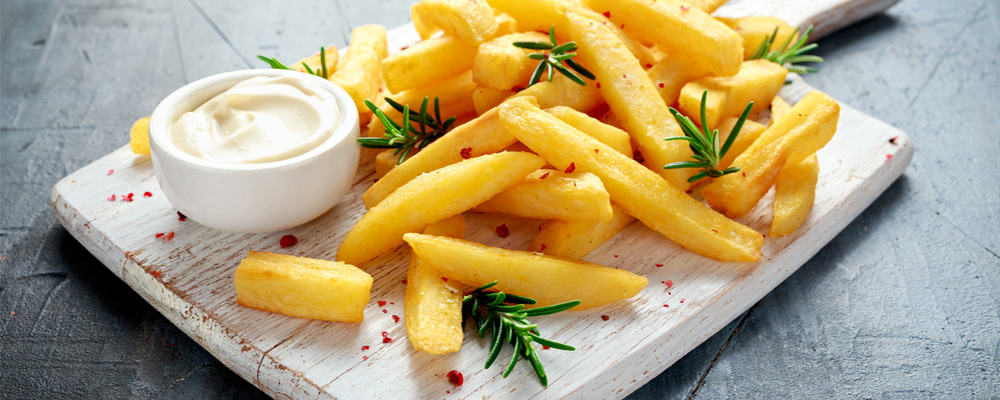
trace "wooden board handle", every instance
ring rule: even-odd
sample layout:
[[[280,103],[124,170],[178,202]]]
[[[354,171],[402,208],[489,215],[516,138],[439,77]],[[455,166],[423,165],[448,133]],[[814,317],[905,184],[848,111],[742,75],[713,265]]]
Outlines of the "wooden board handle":
[[[756,16],[774,16],[789,22],[792,26],[806,27],[813,24],[814,30],[810,39],[815,40],[835,31],[861,20],[883,12],[900,0],[749,0],[740,2],[730,3],[717,10],[715,15],[729,17]]]

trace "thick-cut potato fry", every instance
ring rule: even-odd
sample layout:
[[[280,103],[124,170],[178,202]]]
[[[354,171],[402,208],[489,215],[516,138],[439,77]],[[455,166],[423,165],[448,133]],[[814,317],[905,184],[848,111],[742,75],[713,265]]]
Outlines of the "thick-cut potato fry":
[[[602,221],[610,221],[613,216],[610,198],[601,181],[596,175],[582,172],[566,173],[549,169],[541,169],[530,174],[521,182],[507,189],[471,210],[481,212],[501,213],[529,218],[544,219]]]
[[[654,43],[673,57],[679,57],[689,59],[701,68],[717,76],[729,76],[737,73],[743,60],[742,37],[724,24],[716,20],[704,11],[683,4],[670,1],[644,0],[584,0],[583,4],[598,12],[610,14],[609,18],[617,25],[624,25],[623,29],[639,38]]]
[[[538,51],[524,49],[513,46],[512,42],[548,42],[548,35],[538,32],[521,32],[502,36],[495,38],[480,45],[472,66],[473,74],[473,80],[479,85],[501,90],[509,90],[517,86],[527,86],[533,71],[540,61],[528,58],[528,54]]]
[[[373,208],[397,189],[418,176],[461,161],[466,158],[476,157],[501,151],[517,141],[500,122],[496,110],[492,110],[454,129],[396,167],[376,182],[363,194],[362,199],[367,208]],[[463,149],[469,149],[464,156]]]
[[[785,100],[779,96],[775,96],[772,100],[771,105],[771,118],[768,126],[773,126],[779,119],[785,115],[790,111],[792,107]]]
[[[788,114],[767,130],[745,151],[733,161],[732,166],[739,167],[742,171],[718,178],[701,192],[710,206],[732,218],[737,218],[749,212],[766,193],[774,183],[782,167],[787,164],[796,164],[813,154],[827,143],[836,131],[840,107],[833,99],[819,91],[812,91],[796,105]]]
[[[817,156],[813,154],[797,164],[785,165],[780,172],[775,183],[775,194],[773,208],[773,219],[769,234],[773,237],[784,236],[793,232],[804,223],[814,203],[816,186],[818,181],[819,167]]]
[[[427,39],[440,31],[458,36],[461,40],[471,45],[478,45],[493,37],[498,29],[495,16],[488,3],[480,0],[422,0],[411,6],[411,18],[416,29],[423,39]]]
[[[398,93],[411,89],[422,87],[447,78],[458,75],[472,68],[477,52],[477,47],[466,43],[460,40],[455,36],[448,35],[428,39],[415,44],[400,52],[388,57],[382,61],[382,73],[387,87],[391,93]],[[439,60],[439,62],[427,62],[430,60]]]
[[[489,5],[497,10],[508,14],[518,21],[518,31],[538,31],[547,32],[554,25],[557,35],[565,35],[565,6],[561,0],[488,0]]]
[[[672,57],[668,56],[648,70],[647,73],[654,86],[664,101],[668,105],[672,105],[676,103],[685,84],[694,80],[708,75],[707,71],[701,70],[698,66],[687,60],[680,57]]]
[[[435,354],[451,353],[460,350],[464,336],[462,327],[463,285],[458,282],[446,282],[440,274],[414,253],[411,253],[407,276],[404,311],[408,338],[415,350]],[[460,214],[431,225],[424,230],[424,234],[457,238],[461,239],[464,235],[464,219]]]
[[[585,114],[568,107],[563,106],[559,106],[544,110],[547,112],[588,135],[595,138],[613,148],[617,151],[628,156],[632,156],[632,151],[629,134],[620,129],[606,124]]]
[[[397,150],[395,149],[388,149],[378,153],[375,159],[376,178],[381,179],[391,170],[396,167],[398,160],[398,155],[394,154]]]
[[[710,14],[727,2],[729,0],[684,0],[683,2],[688,4]]]
[[[649,227],[681,245],[701,255],[723,261],[755,261],[759,259],[764,237],[755,231],[715,212],[686,194],[682,189],[670,184],[650,170],[534,106],[522,99],[512,99],[498,107],[501,120],[508,131],[554,166],[562,170],[572,163],[577,171],[591,172],[600,177],[614,202]]]
[[[130,146],[133,153],[143,155],[150,155],[149,132],[149,126],[150,116],[138,119],[134,122],[130,130]]]
[[[550,220],[544,223],[541,227],[528,250],[570,259],[580,259],[623,230],[636,219],[628,214],[620,207],[612,204],[613,218],[608,222],[589,221]]]
[[[496,14],[495,18],[497,26],[497,30],[494,35],[497,36],[501,36],[513,33],[518,32],[518,28],[517,21],[510,15],[506,13],[502,13]]]
[[[337,259],[355,265],[362,265],[383,253],[393,249],[403,243],[402,234],[409,232],[418,232],[433,223],[468,210],[521,181],[526,175],[546,164],[540,157],[529,153],[503,152],[469,159],[417,177],[396,190],[387,198],[370,209],[348,233],[338,250]]]
[[[718,169],[724,169],[729,167],[738,155],[742,154],[768,127],[749,119],[744,121],[744,124],[736,139],[727,152],[719,162]],[[728,138],[738,120],[737,116],[725,119],[719,124],[720,139],[720,143],[724,143]]]
[[[575,300],[582,301],[575,309],[587,309],[633,297],[647,285],[647,279],[627,271],[590,263],[537,254],[531,252],[502,249],[457,239],[413,233],[407,233],[404,238],[422,260],[445,276],[471,286],[480,286],[497,280],[494,289],[507,293],[534,298],[537,306],[545,306]]]
[[[446,119],[452,116],[461,116],[474,112],[475,108],[472,102],[472,94],[476,87],[471,78],[471,70],[462,74],[421,87],[394,94],[389,98],[405,106],[409,105],[412,110],[418,111],[424,98],[428,97],[428,110],[433,114],[435,96],[439,99],[442,119]],[[368,137],[382,137],[385,133],[385,128],[376,117],[369,125]],[[381,109],[389,118],[398,123],[402,123],[402,113],[391,107],[387,103]]]
[[[731,28],[743,38],[744,59],[749,59],[753,54],[761,45],[767,36],[773,35],[776,27],[778,30],[777,37],[773,40],[769,50],[776,50],[792,37],[791,42],[797,41],[797,29],[779,18],[766,16],[749,16],[751,17],[733,18],[719,18],[717,19]]]
[[[337,69],[344,68],[344,63],[358,54],[371,52],[373,51],[379,60],[385,59],[388,55],[386,30],[383,26],[377,25],[363,25],[353,29],[351,33],[351,39],[348,47],[343,56],[338,60]]]
[[[321,75],[322,67],[321,61],[325,59],[327,70],[327,78],[333,75],[337,68],[339,57],[339,53],[337,47],[332,44],[324,48],[324,53],[322,57],[318,51],[311,56],[300,60],[288,66],[291,69],[301,72],[308,73],[309,70],[305,67],[307,65],[313,72]]]
[[[662,169],[665,164],[691,159],[691,148],[682,141],[665,141],[670,137],[683,135],[679,125],[671,118],[666,105],[660,97],[642,66],[631,55],[622,43],[606,26],[595,21],[571,13],[569,28],[571,37],[580,47],[579,57],[589,66],[601,84],[600,91],[617,118],[621,121],[645,159],[648,166],[678,188],[685,189],[689,186],[687,180],[693,173],[684,169]]]
[[[595,82],[588,82],[586,86],[580,85],[561,74],[556,73],[553,80],[549,82],[544,80],[516,93],[514,97],[534,97],[541,108],[549,108],[559,106],[566,106],[582,112],[590,112],[605,103],[601,93]]]
[[[602,23],[609,27],[622,41],[637,60],[647,69],[657,62],[656,53],[650,48],[645,46],[641,42],[622,30],[620,26],[613,23],[606,17],[602,14],[584,7],[578,7],[573,9],[574,12],[585,17]]]
[[[515,92],[508,90],[502,90],[481,86],[477,86],[473,94],[473,102],[477,114],[481,115],[485,113],[501,103],[506,99],[514,95]]]
[[[319,260],[273,253],[250,251],[235,270],[234,281],[238,304],[244,306],[291,316],[329,321],[360,322],[364,319],[363,310],[369,300],[373,277],[356,267],[340,262]]]
[[[678,100],[680,111],[700,124],[701,99],[704,91],[708,91],[706,110],[707,125],[712,129],[716,128],[722,119],[739,116],[750,102],[754,102],[750,115],[752,116],[769,107],[770,102],[783,86],[788,72],[784,67],[766,60],[746,61],[738,74],[728,77],[706,77],[690,82],[684,86]]]

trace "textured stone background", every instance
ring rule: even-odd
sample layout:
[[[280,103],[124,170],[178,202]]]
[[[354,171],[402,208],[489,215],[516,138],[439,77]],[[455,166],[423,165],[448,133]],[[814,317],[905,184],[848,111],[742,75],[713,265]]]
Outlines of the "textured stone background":
[[[821,40],[819,54],[828,60],[808,82],[840,100],[909,132],[916,145],[916,157],[904,175],[810,262],[750,310],[633,395],[632,399],[689,398],[996,398],[1000,397],[1000,188],[1000,109],[995,100],[1000,89],[1000,1],[905,0],[885,14],[862,22]],[[134,1],[96,0],[0,0],[0,398],[56,397],[263,398],[263,394],[220,364],[110,273],[59,225],[48,207],[48,192],[58,179],[126,143],[128,128],[135,119],[149,114],[159,99],[186,83],[217,72],[264,66],[253,57],[261,53],[292,61],[324,44],[346,45],[351,26],[371,22],[393,27],[408,20],[408,1],[298,1],[218,2],[203,0]]]

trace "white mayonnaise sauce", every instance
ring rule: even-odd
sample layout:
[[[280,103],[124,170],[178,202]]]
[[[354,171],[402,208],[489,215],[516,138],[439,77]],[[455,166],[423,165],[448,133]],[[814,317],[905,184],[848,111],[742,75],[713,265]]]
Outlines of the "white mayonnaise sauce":
[[[248,79],[217,95],[192,111],[183,114],[170,126],[170,136],[173,143],[184,152],[205,160],[222,164],[262,163],[284,160],[306,153],[330,138],[340,120],[340,111],[332,94],[318,85],[293,75],[275,77],[256,77]]]

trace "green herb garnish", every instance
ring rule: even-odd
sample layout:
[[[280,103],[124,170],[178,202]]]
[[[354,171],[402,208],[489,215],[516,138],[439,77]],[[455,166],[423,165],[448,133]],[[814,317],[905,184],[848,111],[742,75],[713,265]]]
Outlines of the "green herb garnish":
[[[419,112],[411,110],[408,105],[404,106],[389,98],[384,98],[392,107],[403,114],[403,119],[401,125],[392,120],[381,110],[368,100],[364,101],[366,105],[385,127],[384,137],[364,137],[356,139],[362,147],[375,148],[393,148],[397,149],[394,155],[398,155],[397,165],[402,163],[414,147],[422,149],[446,133],[456,120],[454,116],[442,122],[440,110],[439,100],[436,96],[434,103],[434,115],[428,114],[428,98],[424,97]],[[419,128],[413,127],[410,120],[417,120]]]
[[[514,42],[513,45],[520,48],[535,50],[545,50],[544,52],[528,54],[529,58],[540,61],[533,73],[528,85],[530,87],[539,81],[543,72],[547,72],[547,78],[550,83],[554,76],[554,71],[558,71],[578,84],[585,86],[586,82],[576,73],[594,81],[595,76],[589,71],[572,59],[578,53],[569,53],[577,49],[576,43],[572,41],[559,45],[556,41],[554,30],[554,26],[550,26],[549,36],[551,43],[545,42]]]
[[[717,170],[718,164],[727,152],[735,140],[743,126],[754,103],[750,102],[742,113],[725,142],[721,147],[718,128],[710,132],[706,125],[702,130],[698,128],[689,117],[683,115],[677,110],[671,107],[669,110],[681,127],[685,136],[668,137],[664,140],[684,140],[688,141],[693,152],[692,156],[696,161],[681,161],[668,164],[662,168],[666,169],[689,168],[701,168],[702,171],[689,178],[687,182],[694,182],[707,176],[714,178],[739,171],[739,167],[730,167],[723,170]],[[708,90],[704,90],[702,97],[700,114],[702,122],[706,121],[706,106]]]
[[[507,377],[521,357],[527,358],[543,386],[547,386],[547,377],[539,357],[531,343],[535,342],[555,349],[573,351],[574,347],[542,338],[536,324],[531,323],[525,318],[553,314],[567,310],[581,304],[579,300],[571,301],[539,308],[525,309],[525,304],[536,304],[535,299],[498,292],[485,292],[485,290],[497,284],[497,280],[476,289],[464,298],[464,312],[470,315],[475,323],[480,337],[485,337],[486,332],[492,330],[492,335],[489,355],[484,368],[488,369],[497,358],[504,342],[511,343],[514,347],[513,355],[502,376]]]
[[[329,77],[325,56],[325,47],[320,47],[320,55],[321,69],[314,71],[304,62],[301,63],[307,73],[326,79]],[[261,55],[256,56],[274,69],[280,69],[289,70],[291,69],[273,57],[269,58]]]
[[[802,74],[813,73],[818,72],[818,68],[796,65],[797,63],[808,62],[814,63],[823,62],[821,57],[804,53],[819,47],[814,43],[805,45],[814,27],[810,26],[793,45],[791,42],[794,36],[790,35],[783,45],[777,49],[772,51],[769,50],[778,33],[778,28],[776,27],[773,33],[767,36],[761,44],[750,57],[749,59],[762,59],[770,61],[783,66],[790,72]]]

